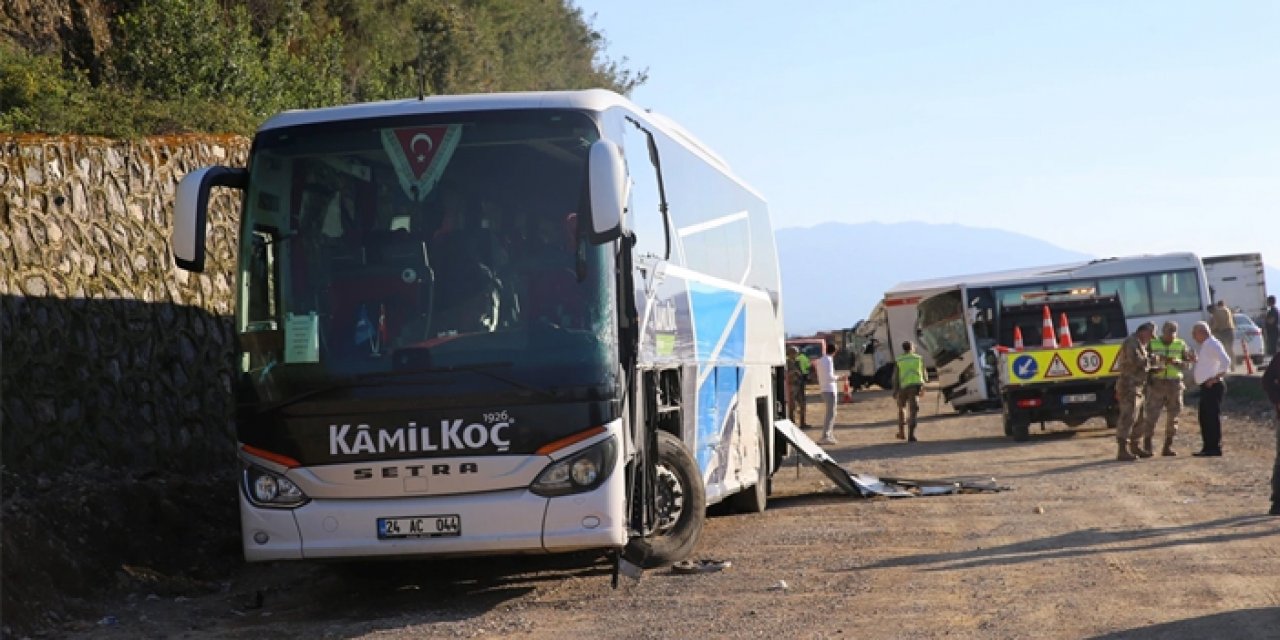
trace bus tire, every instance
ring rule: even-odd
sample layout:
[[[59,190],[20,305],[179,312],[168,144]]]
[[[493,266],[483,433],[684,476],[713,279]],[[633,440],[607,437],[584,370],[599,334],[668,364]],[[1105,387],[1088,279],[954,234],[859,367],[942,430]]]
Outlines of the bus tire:
[[[688,558],[696,545],[706,518],[705,488],[695,462],[680,439],[668,432],[659,431],[657,435],[658,447],[656,490],[658,499],[658,518],[653,535],[647,539],[644,567],[651,568],[667,565]]]
[[[1119,412],[1118,407],[1113,406],[1107,410],[1103,417],[1108,428],[1115,428],[1118,426],[1119,416]]]
[[[1005,437],[1011,437],[1013,434],[1013,425],[1011,416],[1006,413],[1003,416],[1003,429]]]
[[[759,450],[760,456],[759,473],[757,481],[753,486],[746,488],[730,497],[729,502],[734,510],[743,513],[759,513],[765,511],[769,492],[768,453],[764,432],[764,425],[760,425],[759,434]]]

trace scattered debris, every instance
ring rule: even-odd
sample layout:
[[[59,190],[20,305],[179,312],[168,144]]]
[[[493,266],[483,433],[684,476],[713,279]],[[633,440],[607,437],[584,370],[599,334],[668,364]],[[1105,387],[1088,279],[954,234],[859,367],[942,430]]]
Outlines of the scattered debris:
[[[785,580],[779,580],[768,588],[768,590],[773,591],[788,591],[790,588],[788,584]]]
[[[1044,514],[1045,510],[1043,506],[1039,505],[1037,505],[1033,511],[1037,514]]]
[[[916,480],[896,478],[881,478],[867,474],[853,473],[845,469],[789,420],[775,422],[776,430],[807,459],[848,494],[860,497],[908,497],[1003,491],[1009,488],[997,485],[995,478],[976,480]]]
[[[690,574],[713,573],[723,570],[732,566],[731,561],[713,560],[704,559],[695,561],[689,560],[680,561],[672,565],[671,569],[672,573],[681,574]]]

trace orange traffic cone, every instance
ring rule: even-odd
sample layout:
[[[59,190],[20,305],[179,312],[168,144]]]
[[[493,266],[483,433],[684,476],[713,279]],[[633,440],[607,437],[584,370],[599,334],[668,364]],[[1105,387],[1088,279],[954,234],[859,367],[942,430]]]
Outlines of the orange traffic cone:
[[[1014,329],[1014,351],[1024,351],[1024,346],[1023,337],[1019,327],[1015,326]]]
[[[842,379],[842,397],[841,402],[845,404],[853,403],[852,389],[847,377]]]
[[[1070,330],[1067,316],[1065,312],[1060,314],[1060,319],[1058,331],[1058,347],[1067,348],[1073,345],[1070,334]]]
[[[1248,349],[1246,341],[1242,338],[1241,340],[1243,359],[1246,366],[1246,370],[1247,374],[1251,375],[1255,373],[1251,358]]]
[[[1041,348],[1048,348],[1052,349],[1057,348],[1057,343],[1055,337],[1055,333],[1049,308],[1046,304],[1043,308],[1042,343]]]

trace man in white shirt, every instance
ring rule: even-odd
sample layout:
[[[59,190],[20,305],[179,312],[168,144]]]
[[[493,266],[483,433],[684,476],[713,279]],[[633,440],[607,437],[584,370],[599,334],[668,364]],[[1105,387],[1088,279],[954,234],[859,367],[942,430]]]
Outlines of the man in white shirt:
[[[837,380],[834,368],[833,357],[837,350],[835,344],[826,344],[825,355],[813,363],[817,374],[818,382],[825,409],[825,415],[823,425],[823,437],[820,444],[833,444],[837,442],[834,433],[834,423],[836,406]]]
[[[1221,403],[1226,391],[1225,378],[1231,367],[1232,359],[1220,341],[1212,335],[1208,323],[1198,322],[1193,326],[1192,335],[1197,345],[1196,361],[1193,371],[1194,382],[1200,387],[1199,418],[1203,445],[1202,450],[1192,455],[1200,457],[1221,457],[1221,424],[1220,415]]]

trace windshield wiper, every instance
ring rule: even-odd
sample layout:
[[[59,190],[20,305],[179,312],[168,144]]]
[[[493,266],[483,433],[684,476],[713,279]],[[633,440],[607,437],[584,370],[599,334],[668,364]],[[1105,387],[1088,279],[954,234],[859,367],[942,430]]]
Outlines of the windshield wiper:
[[[262,414],[272,412],[297,403],[309,398],[342,389],[353,388],[361,386],[366,386],[355,382],[349,383],[332,383],[313,389],[306,390],[295,395],[268,405],[258,407],[255,413]]]
[[[310,398],[340,390],[384,386],[402,386],[424,384],[436,384],[414,377],[418,374],[454,373],[459,372],[474,372],[549,399],[559,399],[559,394],[527,384],[513,378],[495,372],[490,369],[511,367],[515,363],[504,361],[424,368],[350,376],[313,389],[308,389],[283,400],[257,408],[257,414],[273,412]]]
[[[497,368],[511,368],[515,363],[508,361],[497,361],[493,362],[448,366],[417,368],[407,370],[401,373],[438,373],[471,372],[478,373],[526,391],[534,393],[546,398],[555,399],[559,396],[556,393],[524,383],[514,378],[497,373],[491,370]]]

